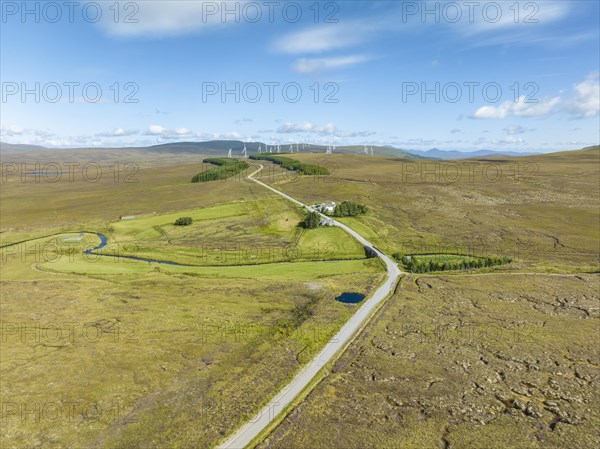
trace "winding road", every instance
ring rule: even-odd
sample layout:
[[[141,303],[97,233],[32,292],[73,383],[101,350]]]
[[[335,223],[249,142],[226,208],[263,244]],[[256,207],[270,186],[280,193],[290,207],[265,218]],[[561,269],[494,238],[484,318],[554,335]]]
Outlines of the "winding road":
[[[260,410],[257,415],[238,429],[224,442],[219,445],[218,449],[243,449],[263,431],[309,384],[324,366],[335,356],[338,351],[346,346],[372,313],[388,295],[392,294],[402,272],[394,261],[359,234],[344,224],[333,219],[333,224],[341,228],[366,247],[371,249],[386,265],[388,276],[386,280],[362,305],[325,346],[317,356],[297,373],[293,380],[274,396],[269,403]],[[264,187],[311,212],[316,212],[313,208],[270,186],[254,178],[255,175],[262,171],[264,165],[260,165],[258,169],[246,178]]]
[[[392,259],[355,231],[342,223],[332,220],[334,226],[340,227],[382,260],[386,267],[388,276],[384,283],[366,300],[362,304],[354,314],[342,327],[334,337],[327,343],[317,356],[297,373],[293,380],[275,395],[268,404],[261,409],[256,416],[239,428],[224,442],[219,445],[218,449],[243,449],[250,443],[304,390],[327,363],[342,349],[348,344],[372,313],[394,290],[399,278],[403,273]],[[98,235],[101,244],[93,248],[85,250],[83,254],[123,258],[132,260],[173,265],[184,265],[179,263],[160,260],[150,259],[134,256],[125,256],[97,253],[107,245],[107,238],[102,233],[83,231],[82,233]],[[258,184],[311,212],[316,212],[325,218],[331,218],[319,213],[311,207],[272,187],[254,178],[254,176],[263,170],[263,165],[259,163],[259,168],[245,179]],[[15,245],[21,242],[1,246],[2,248]]]

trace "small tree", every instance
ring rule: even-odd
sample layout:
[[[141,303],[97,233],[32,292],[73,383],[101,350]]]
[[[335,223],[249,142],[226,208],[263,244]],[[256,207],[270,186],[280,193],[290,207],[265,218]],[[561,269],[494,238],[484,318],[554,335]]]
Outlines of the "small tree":
[[[313,229],[318,227],[320,223],[321,219],[320,215],[318,213],[314,212],[309,212],[307,216],[305,218],[300,224],[303,228],[308,229]]]
[[[191,217],[180,217],[174,222],[175,226],[186,226],[191,225],[193,221]]]

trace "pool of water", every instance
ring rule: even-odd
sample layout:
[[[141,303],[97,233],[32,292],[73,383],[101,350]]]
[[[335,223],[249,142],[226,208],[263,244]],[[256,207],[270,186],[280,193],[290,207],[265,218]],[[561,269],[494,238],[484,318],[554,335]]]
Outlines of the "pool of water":
[[[343,293],[339,296],[335,298],[336,301],[348,304],[356,304],[361,302],[365,297],[365,295],[358,293],[348,292],[344,292],[346,293]]]

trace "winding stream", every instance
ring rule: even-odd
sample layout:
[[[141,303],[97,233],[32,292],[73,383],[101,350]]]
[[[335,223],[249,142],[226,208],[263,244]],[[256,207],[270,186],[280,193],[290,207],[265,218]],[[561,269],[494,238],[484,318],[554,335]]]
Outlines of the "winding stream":
[[[138,261],[170,265],[179,266],[194,266],[196,265],[185,264],[169,261],[155,259],[143,258],[145,257],[131,256],[118,255],[97,253],[95,252],[103,248],[107,245],[108,241],[107,237],[101,233],[92,233],[99,237],[101,241],[99,246],[84,251],[84,254],[88,255],[92,255],[124,259]]]

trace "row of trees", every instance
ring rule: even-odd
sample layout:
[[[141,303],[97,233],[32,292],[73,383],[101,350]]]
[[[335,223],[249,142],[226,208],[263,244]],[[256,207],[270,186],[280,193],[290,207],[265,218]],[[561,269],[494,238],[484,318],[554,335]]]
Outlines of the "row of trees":
[[[465,258],[461,260],[449,261],[435,261],[432,259],[427,260],[413,256],[404,256],[396,252],[393,257],[400,262],[405,270],[415,273],[423,273],[437,271],[447,271],[475,269],[500,265],[511,263],[513,259],[506,257],[489,257]]]
[[[193,221],[191,217],[180,217],[178,218],[177,218],[174,224],[176,225],[174,226],[186,226],[191,225]]]
[[[336,205],[334,211],[331,215],[335,217],[352,217],[365,214],[368,212],[368,207],[364,205],[355,203],[348,201],[344,201],[341,203]]]
[[[212,164],[218,166],[216,167],[199,173],[192,178],[191,182],[193,183],[214,181],[217,180],[227,179],[240,173],[248,168],[250,166],[246,162],[238,159],[220,158],[208,158],[203,160],[203,162]]]
[[[272,162],[288,170],[296,171],[301,174],[306,175],[316,175],[323,176],[330,175],[329,170],[325,167],[312,164],[306,164],[294,159],[285,156],[264,154],[252,154],[249,159],[258,160],[263,160]]]

